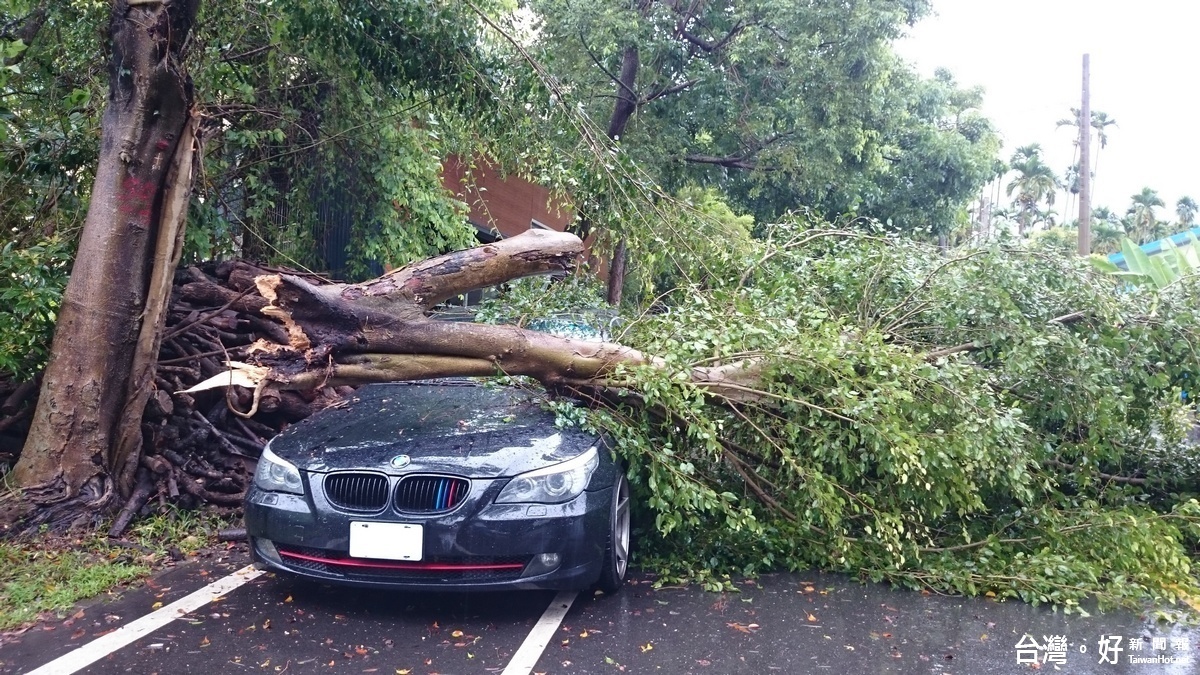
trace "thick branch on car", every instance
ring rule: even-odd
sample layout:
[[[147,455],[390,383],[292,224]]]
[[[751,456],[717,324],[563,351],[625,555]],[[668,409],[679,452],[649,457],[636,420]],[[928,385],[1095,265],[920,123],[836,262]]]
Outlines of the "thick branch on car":
[[[307,390],[321,387],[454,376],[521,375],[533,377],[552,388],[597,381],[610,385],[627,384],[624,369],[646,366],[666,367],[662,361],[620,344],[572,339],[512,326],[451,322],[431,318],[426,314],[436,303],[472,289],[521,277],[569,270],[583,247],[575,235],[535,230],[503,241],[422,261],[362,284],[317,286],[297,276],[274,274],[256,277],[259,293],[271,303],[261,311],[283,324],[288,334],[287,346],[263,341],[249,348],[248,365],[238,367],[236,379],[223,373],[197,388],[241,384],[263,390]],[[760,374],[757,363],[740,363],[692,370],[691,379],[716,395],[743,400]]]

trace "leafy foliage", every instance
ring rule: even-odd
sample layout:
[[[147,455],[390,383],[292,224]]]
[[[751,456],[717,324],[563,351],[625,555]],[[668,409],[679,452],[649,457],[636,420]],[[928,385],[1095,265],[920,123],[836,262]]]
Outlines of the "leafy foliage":
[[[73,251],[57,236],[43,242],[23,248],[16,247],[11,241],[0,250],[0,361],[0,372],[9,374],[18,380],[27,379],[43,367],[49,355],[49,345],[68,272],[68,265]]]
[[[194,69],[199,94],[222,128],[207,152],[207,198],[195,206],[194,219],[205,226],[193,251],[197,256],[223,252],[218,245],[236,240],[241,255],[327,269],[361,279],[377,264],[398,265],[470,244],[473,234],[462,209],[442,186],[439,171],[448,136],[472,127],[466,121],[488,118],[492,67],[479,47],[475,23],[452,5],[409,0],[383,2],[315,2],[241,3],[236,10],[210,3],[200,20],[202,52]]]
[[[501,323],[523,326],[540,319],[546,319],[565,314],[578,314],[592,312],[604,305],[604,290],[596,278],[585,274],[575,274],[557,281],[542,277],[534,277],[518,280],[505,285],[497,296],[485,299],[476,313],[476,319],[485,323]]]
[[[1147,255],[1132,239],[1123,238],[1121,248],[1128,269],[1122,269],[1103,256],[1095,255],[1091,257],[1092,264],[1099,270],[1121,278],[1131,283],[1161,289],[1173,285],[1189,276],[1196,274],[1200,267],[1200,242],[1194,234],[1189,233],[1190,244],[1182,248],[1176,246],[1169,239],[1163,240],[1163,253],[1152,257]]]
[[[535,45],[548,73],[572,84],[563,95],[620,142],[616,146],[670,193],[688,185],[717,186],[733,206],[766,223],[801,205],[835,216],[846,212],[891,221],[903,231],[945,233],[958,224],[960,210],[992,175],[998,140],[989,122],[977,113],[982,91],[959,89],[947,71],[922,80],[892,52],[889,42],[929,10],[926,2],[877,2],[824,5],[759,0],[727,3],[615,2],[582,3],[540,0],[530,3],[540,20]]]
[[[40,3],[16,0],[0,7],[0,127],[0,221],[7,240],[21,246],[32,245],[59,232],[69,242],[82,224],[94,172],[98,146],[100,109],[105,99],[104,55],[94,27],[106,25],[108,6],[98,2]]]
[[[1090,594],[1109,602],[1194,598],[1198,590],[1191,566],[1200,535],[1194,448],[1185,441],[1194,411],[1181,393],[1200,366],[1194,346],[1200,336],[1199,285],[1186,281],[1164,290],[1119,291],[1085,262],[1053,250],[958,249],[946,258],[911,240],[790,226],[778,226],[750,272],[735,266],[703,287],[686,287],[664,300],[663,311],[636,322],[624,338],[671,365],[626,373],[638,405],[622,405],[619,392],[597,394],[615,406],[591,412],[589,422],[611,433],[658,532],[648,557],[672,577],[691,577],[698,568],[729,572],[820,566],[915,586],[972,594],[985,593],[1071,607]],[[715,363],[756,372],[754,390],[718,393],[689,379],[691,368]]]

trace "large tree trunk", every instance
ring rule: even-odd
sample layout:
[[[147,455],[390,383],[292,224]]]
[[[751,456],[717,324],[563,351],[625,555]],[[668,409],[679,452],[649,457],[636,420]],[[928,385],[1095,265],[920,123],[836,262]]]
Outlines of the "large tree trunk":
[[[192,86],[183,66],[183,54],[200,0],[115,0],[110,28],[112,52],[109,99],[102,123],[100,156],[95,183],[75,263],[63,300],[52,349],[28,440],[12,475],[21,490],[21,501],[7,500],[2,518],[11,521],[32,512],[35,521],[62,524],[104,512],[116,504],[116,475],[135,461],[140,445],[137,439],[141,410],[135,400],[146,401],[146,354],[154,355],[162,307],[147,307],[147,294],[165,303],[161,273],[151,288],[154,265],[170,265],[176,255],[183,214],[179,199],[190,191],[191,171],[175,160],[179,151],[192,151]],[[115,442],[125,428],[127,438],[120,446]],[[132,474],[121,487],[132,489]],[[143,330],[143,317],[152,324]]]
[[[287,347],[262,341],[250,347],[250,364],[234,363],[232,372],[219,374],[187,391],[191,392],[234,384],[256,388],[255,400],[279,391],[458,375],[530,375],[552,388],[622,386],[624,369],[646,366],[663,367],[662,361],[617,343],[580,341],[510,326],[448,322],[427,317],[428,310],[446,299],[472,289],[520,277],[569,270],[582,252],[582,241],[568,233],[533,230],[511,238],[417,263],[362,284],[315,286],[297,276],[267,275],[256,277],[257,289],[270,304],[260,311],[284,324],[290,339]],[[732,399],[745,398],[761,374],[757,363],[747,361],[692,370],[691,380],[713,394]]]
[[[640,61],[637,47],[631,45],[626,48],[623,54],[621,71],[617,84],[616,100],[607,131],[607,135],[611,140],[618,141],[623,134],[630,119],[636,111],[640,98],[636,90],[638,73]],[[622,236],[615,247],[609,269],[606,298],[610,305],[617,306],[621,303],[628,252],[625,238]]]

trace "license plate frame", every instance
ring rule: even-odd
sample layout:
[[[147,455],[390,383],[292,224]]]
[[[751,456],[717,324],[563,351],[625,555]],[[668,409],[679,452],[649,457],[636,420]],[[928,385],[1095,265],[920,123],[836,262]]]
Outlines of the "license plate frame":
[[[350,557],[361,558],[404,561],[421,561],[423,557],[423,526],[419,524],[354,521],[350,523]]]

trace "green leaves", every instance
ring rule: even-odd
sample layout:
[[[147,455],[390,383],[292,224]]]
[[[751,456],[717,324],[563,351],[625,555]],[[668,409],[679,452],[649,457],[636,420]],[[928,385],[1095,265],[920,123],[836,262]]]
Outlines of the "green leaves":
[[[1120,242],[1127,269],[1121,269],[1106,257],[1093,254],[1090,258],[1091,263],[1100,271],[1119,277],[1133,284],[1160,289],[1166,288],[1187,277],[1200,271],[1200,243],[1194,234],[1188,233],[1191,240],[1189,245],[1183,248],[1177,247],[1168,239],[1163,240],[1163,252],[1155,256],[1149,256],[1131,239],[1125,238]]]
[[[588,422],[608,430],[656,531],[647,559],[670,579],[694,577],[700,559],[720,573],[818,566],[958,593],[986,593],[1073,608],[1087,596],[1126,605],[1146,597],[1168,601],[1200,592],[1190,573],[1197,527],[1192,494],[1200,480],[1195,447],[1184,442],[1195,412],[1180,390],[1194,389],[1200,362],[1200,284],[1183,280],[1166,289],[1114,288],[1111,281],[1074,256],[1048,251],[980,249],[939,252],[910,240],[813,229],[794,223],[768,228],[769,241],[753,244],[748,273],[708,276],[709,286],[691,285],[660,297],[656,310],[632,323],[622,338],[667,364],[631,372],[629,404],[593,411]],[[743,363],[733,373],[752,372],[744,396],[720,393],[693,380],[694,368]]]
[[[19,248],[10,242],[0,249],[0,354],[0,372],[7,374],[17,381],[22,381],[31,377],[44,366],[49,354],[50,341],[66,282],[72,251],[61,239],[53,238],[26,248]]]

